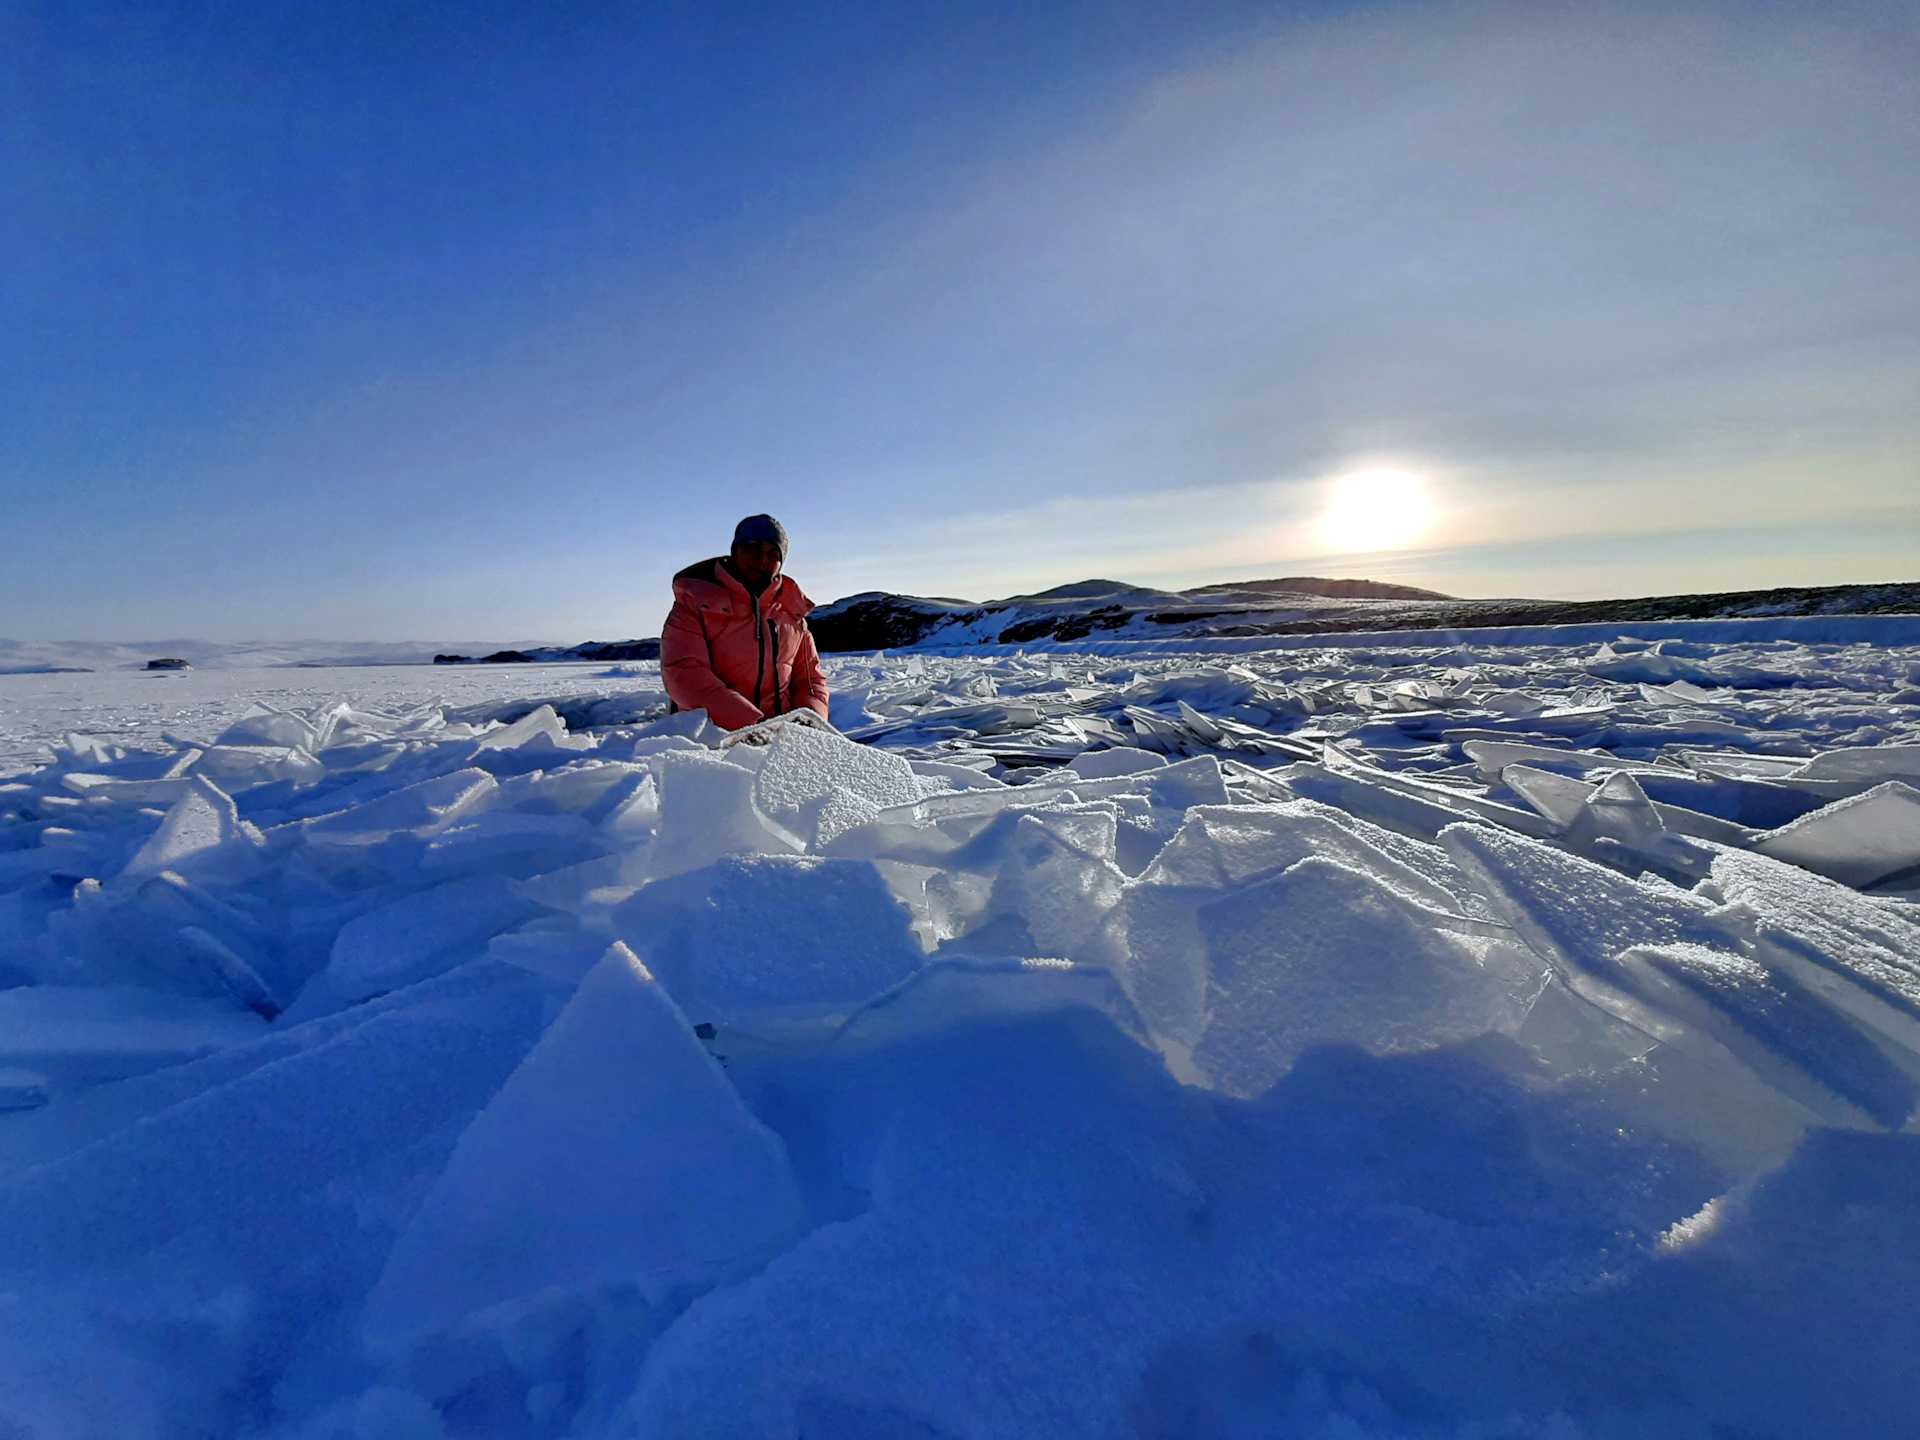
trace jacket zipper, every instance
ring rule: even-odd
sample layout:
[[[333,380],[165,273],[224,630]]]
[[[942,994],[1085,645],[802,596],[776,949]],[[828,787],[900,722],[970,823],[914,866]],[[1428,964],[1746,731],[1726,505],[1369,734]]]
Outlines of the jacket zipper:
[[[778,668],[778,640],[774,621],[769,616],[764,624],[767,637],[767,648],[771,658],[773,696],[777,708],[775,714],[785,713],[788,707],[784,698]]]
[[[752,607],[756,624],[756,634],[758,649],[758,657],[754,703],[764,713],[765,709],[763,697],[766,659],[766,629],[760,614],[759,596],[752,596]]]

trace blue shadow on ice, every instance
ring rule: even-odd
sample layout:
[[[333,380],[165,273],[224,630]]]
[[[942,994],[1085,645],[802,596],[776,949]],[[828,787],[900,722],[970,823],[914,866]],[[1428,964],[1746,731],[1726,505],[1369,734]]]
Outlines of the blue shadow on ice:
[[[1346,1045],[1313,1050],[1258,1100],[1235,1101],[1176,1086],[1151,1055],[1092,1012],[971,1025],[862,1054],[737,1065],[734,1072],[759,1117],[783,1136],[821,1228],[751,1281],[698,1303],[652,1355],[635,1407],[663,1434],[695,1434],[694,1417],[793,1405],[807,1437],[1005,1433],[1206,1438],[1305,1435],[1896,1435],[1920,1371],[1909,1342],[1920,1330],[1920,1150],[1912,1137],[1815,1132],[1794,1162],[1746,1195],[1713,1200],[1727,1182],[1694,1154],[1638,1134],[1601,1099],[1529,1087],[1519,1049],[1494,1038],[1417,1056],[1376,1057]]]

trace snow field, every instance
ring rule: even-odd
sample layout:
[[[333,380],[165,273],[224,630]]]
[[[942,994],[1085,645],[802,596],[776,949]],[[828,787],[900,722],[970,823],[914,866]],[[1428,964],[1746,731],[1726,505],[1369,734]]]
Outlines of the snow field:
[[[579,692],[427,705],[386,678],[391,709],[285,694],[188,737],[66,735],[43,766],[0,782],[0,1420],[35,1435],[1013,1437],[1904,1435],[1920,1370],[1920,904],[1920,649],[1671,642],[1195,655],[836,658],[833,734],[792,724],[734,744],[696,715],[667,717],[644,669]]]

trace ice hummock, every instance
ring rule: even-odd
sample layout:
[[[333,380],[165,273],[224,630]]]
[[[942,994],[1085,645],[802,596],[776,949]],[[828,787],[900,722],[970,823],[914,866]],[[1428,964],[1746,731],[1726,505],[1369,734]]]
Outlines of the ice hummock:
[[[368,1302],[366,1325],[376,1344],[393,1344],[548,1290],[631,1283],[656,1305],[687,1289],[705,1289],[753,1268],[804,1232],[803,1210],[782,1142],[749,1114],[682,1014],[629,949],[616,943],[581,981],[566,1006],[484,1110],[467,1126],[440,1176],[396,1242]]]

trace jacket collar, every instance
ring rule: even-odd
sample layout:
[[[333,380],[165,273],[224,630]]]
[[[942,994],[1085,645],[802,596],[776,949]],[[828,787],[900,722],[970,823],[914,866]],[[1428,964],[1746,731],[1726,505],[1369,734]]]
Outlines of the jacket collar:
[[[753,597],[721,562],[724,557],[714,557],[689,566],[674,577],[673,586],[675,597],[704,610],[727,614],[751,612]],[[801,619],[815,607],[791,578],[783,573],[762,593],[760,607],[763,614],[770,615],[778,611]]]

